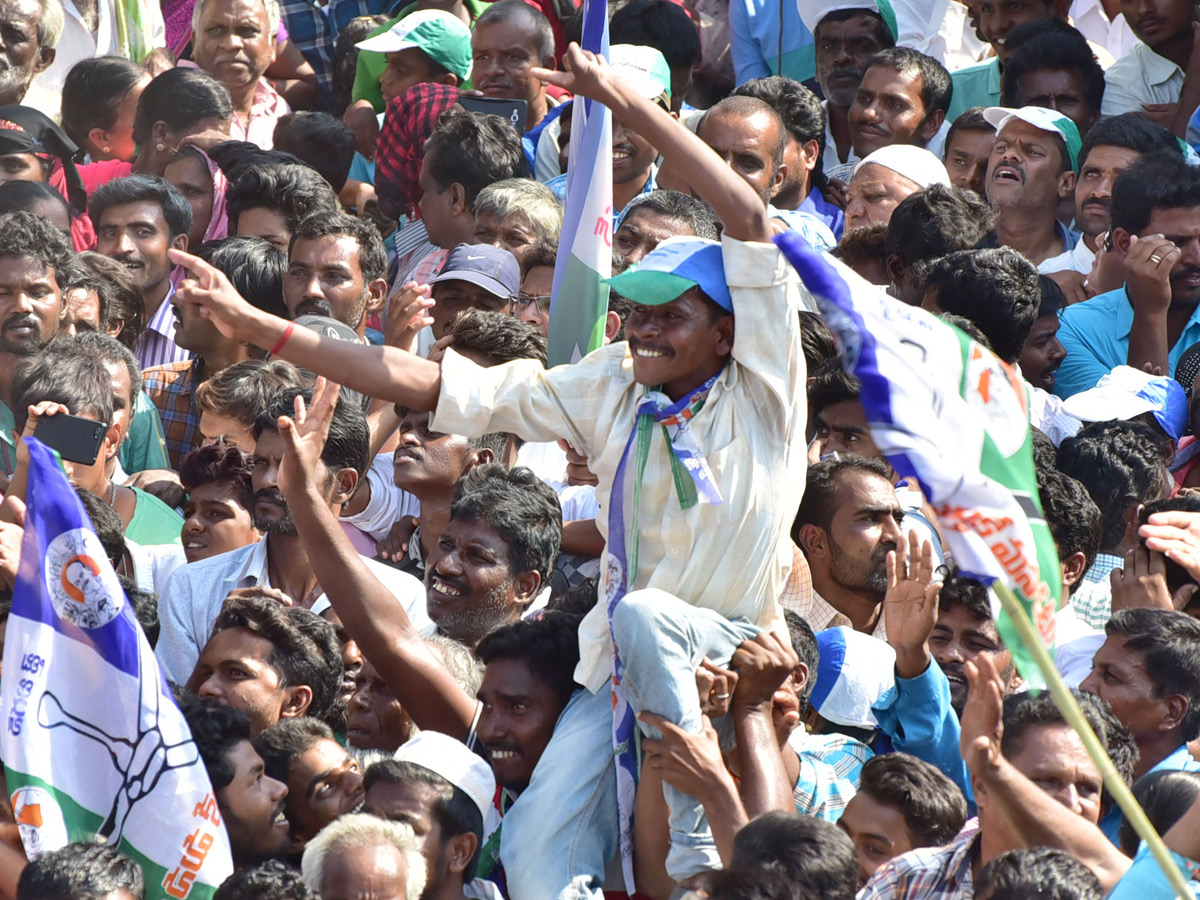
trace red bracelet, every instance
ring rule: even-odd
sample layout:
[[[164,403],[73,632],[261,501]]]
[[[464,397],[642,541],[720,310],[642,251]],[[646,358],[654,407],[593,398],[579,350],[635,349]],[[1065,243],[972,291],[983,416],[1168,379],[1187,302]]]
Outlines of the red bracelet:
[[[294,330],[294,323],[289,322],[285,330],[277,343],[273,346],[269,352],[269,356],[274,356],[280,352],[290,338]]]

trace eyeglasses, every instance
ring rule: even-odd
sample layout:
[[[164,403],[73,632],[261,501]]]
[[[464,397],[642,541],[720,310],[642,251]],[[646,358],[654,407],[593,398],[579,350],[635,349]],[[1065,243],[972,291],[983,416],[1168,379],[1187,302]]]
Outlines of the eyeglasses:
[[[535,303],[538,313],[542,315],[548,315],[550,311],[551,301],[551,295],[532,295],[522,292],[514,298],[512,309],[514,313],[523,310],[531,303]]]

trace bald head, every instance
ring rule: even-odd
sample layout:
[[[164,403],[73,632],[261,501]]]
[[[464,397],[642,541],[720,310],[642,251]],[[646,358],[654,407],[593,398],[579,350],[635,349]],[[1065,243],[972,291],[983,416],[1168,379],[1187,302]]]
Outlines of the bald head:
[[[745,96],[731,96],[712,107],[704,116],[697,129],[697,135],[724,159],[729,166],[755,188],[766,203],[777,193],[787,173],[783,163],[787,132],[777,111],[762,100]]]

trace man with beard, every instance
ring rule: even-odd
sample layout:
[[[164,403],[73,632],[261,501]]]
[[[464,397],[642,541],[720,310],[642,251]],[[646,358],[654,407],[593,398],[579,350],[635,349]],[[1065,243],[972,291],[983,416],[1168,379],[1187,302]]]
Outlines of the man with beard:
[[[291,108],[264,76],[267,69],[276,59],[277,35],[281,14],[277,0],[196,0],[192,17],[194,38],[193,57],[198,66],[226,86],[233,101],[234,113],[230,128],[230,138],[251,142],[266,150],[272,149],[274,128],[279,119],[291,112]]]
[[[313,315],[334,318],[354,330],[361,340],[364,336],[368,316],[382,308],[387,295],[387,258],[381,237],[371,221],[341,213],[331,214],[322,212],[304,219],[292,235],[283,287],[283,296],[290,318]]]
[[[1029,106],[1016,111],[994,106],[986,110],[983,117],[997,128],[985,183],[987,198],[997,212],[995,229],[998,243],[1018,251],[1041,271],[1048,273],[1071,267],[1071,255],[1079,236],[1059,223],[1057,216],[1059,203],[1070,196],[1075,186],[1080,137],[1075,123],[1057,111]]]
[[[168,248],[187,249],[192,220],[191,207],[179,191],[163,179],[145,175],[134,175],[111,181],[97,189],[90,197],[89,213],[97,232],[97,252],[124,265],[136,280],[142,296],[144,329],[134,344],[134,352],[142,369],[189,359],[192,354],[175,343],[176,320],[170,300],[174,290],[170,277],[172,265],[167,255]]]
[[[792,537],[805,555],[812,575],[813,595],[809,608],[796,610],[816,630],[845,625],[882,639],[886,636],[882,604],[887,588],[886,557],[903,541],[903,513],[885,463],[848,453],[809,466],[805,491],[794,523]]]
[[[252,479],[255,495],[253,511],[256,527],[266,535],[263,540],[231,552],[184,566],[173,575],[160,601],[162,630],[156,652],[169,678],[181,684],[190,676],[228,593],[234,589],[261,586],[283,591],[297,607],[312,608],[325,594],[314,573],[311,560],[298,538],[287,504],[278,487],[278,474],[285,443],[277,428],[278,417],[291,414],[298,396],[311,397],[309,392],[295,389],[281,392],[257,423]],[[321,500],[336,518],[367,466],[369,439],[365,417],[352,403],[338,401],[315,477],[322,487]],[[409,575],[364,558],[365,564],[405,610],[417,629],[426,630],[429,624],[420,583]]]
[[[35,77],[52,65],[56,54],[56,47],[64,29],[64,10],[59,0],[6,0],[2,8],[2,16],[5,27],[3,45],[0,51],[0,106],[22,104]]]
[[[1151,153],[1123,171],[1112,188],[1110,250],[1122,262],[1126,282],[1121,288],[1073,305],[1063,312],[1058,337],[1068,354],[1056,374],[1055,393],[1064,398],[1095,386],[1113,367],[1126,364],[1138,369],[1148,365],[1171,375],[1182,354],[1200,339],[1200,175],[1175,150]]]
[[[67,238],[44,218],[27,212],[16,212],[0,216],[0,463],[6,475],[12,475],[16,464],[14,421],[12,410],[14,374],[20,365],[40,351],[53,336],[66,312],[58,276],[73,254]]]

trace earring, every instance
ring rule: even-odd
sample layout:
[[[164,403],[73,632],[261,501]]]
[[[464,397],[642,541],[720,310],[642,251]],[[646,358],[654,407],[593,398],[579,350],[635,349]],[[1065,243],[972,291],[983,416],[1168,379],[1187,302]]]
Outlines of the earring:
[[[110,146],[105,146],[102,148],[103,152],[107,154],[111,152],[111,150]]]
[[[165,149],[165,145],[161,142],[160,142],[156,144],[156,150],[160,152],[164,151]]]

